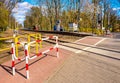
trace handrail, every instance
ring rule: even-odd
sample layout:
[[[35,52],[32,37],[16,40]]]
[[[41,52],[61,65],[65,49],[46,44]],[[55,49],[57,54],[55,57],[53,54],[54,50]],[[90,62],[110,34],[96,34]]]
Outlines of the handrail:
[[[5,40],[14,39],[14,37],[9,37],[5,38],[0,38],[0,40]]]
[[[15,42],[16,48],[16,55],[18,58],[18,51],[19,45],[17,44],[19,40],[19,38],[27,38],[27,40],[28,44],[31,40],[30,41],[31,37],[34,37],[36,39],[34,40],[41,39],[41,34],[27,34],[29,35],[24,35],[14,36],[13,34],[13,37],[0,38],[0,41],[4,40],[8,40],[12,39],[11,43],[12,42]],[[10,47],[4,47],[6,48],[2,48],[1,47],[0,52],[8,50],[10,50]],[[40,41],[40,48],[42,48],[42,43]],[[37,47],[36,45],[36,50],[38,49],[38,43],[36,43]],[[30,48],[29,46],[29,50],[30,52]],[[36,51],[36,52],[37,52],[38,51]]]

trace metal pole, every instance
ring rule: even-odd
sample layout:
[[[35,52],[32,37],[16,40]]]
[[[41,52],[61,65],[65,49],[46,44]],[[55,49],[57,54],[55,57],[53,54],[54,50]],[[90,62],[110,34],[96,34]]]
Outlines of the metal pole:
[[[12,70],[14,76],[15,74],[15,61],[14,57],[15,53],[15,46],[13,42],[12,44],[12,49],[11,47],[12,57]]]
[[[26,74],[28,80],[29,78],[29,69],[28,60],[29,56],[28,49],[28,45],[29,44],[25,43],[25,47],[23,48],[25,48],[24,52],[25,50],[26,62]]]

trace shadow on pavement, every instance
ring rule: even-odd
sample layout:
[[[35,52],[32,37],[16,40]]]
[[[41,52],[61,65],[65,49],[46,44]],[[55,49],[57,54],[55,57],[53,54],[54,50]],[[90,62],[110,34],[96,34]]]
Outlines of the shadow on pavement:
[[[13,75],[12,72],[12,67],[10,66],[0,64],[1,69],[2,68],[11,75]],[[46,57],[47,56],[56,57],[56,56],[48,54],[45,54],[45,55],[30,63],[29,62],[29,66],[30,66],[42,59]],[[26,79],[26,76],[20,72],[22,70],[26,68],[25,66],[19,69],[15,69],[16,74],[17,73]],[[25,61],[24,59],[23,61],[21,61],[15,64],[16,65],[17,65]]]

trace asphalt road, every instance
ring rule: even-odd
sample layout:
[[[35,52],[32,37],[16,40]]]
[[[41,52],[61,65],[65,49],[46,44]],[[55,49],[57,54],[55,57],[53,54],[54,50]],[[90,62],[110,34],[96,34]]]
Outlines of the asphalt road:
[[[91,47],[82,47],[78,45],[79,46],[75,46],[73,45],[74,48],[78,48],[77,50],[73,50],[73,48],[70,50],[74,51],[78,51],[80,49],[84,49],[84,50],[79,52],[79,53],[74,52],[75,54],[68,59],[50,78],[45,82],[48,83],[120,83],[120,50],[119,51],[120,44],[119,39],[109,39],[109,38],[102,41],[95,45],[94,43],[95,48]],[[90,37],[88,42],[87,39],[82,39],[85,40],[89,43],[93,41],[92,37],[90,42]]]
[[[120,39],[120,33],[113,33],[114,38]]]

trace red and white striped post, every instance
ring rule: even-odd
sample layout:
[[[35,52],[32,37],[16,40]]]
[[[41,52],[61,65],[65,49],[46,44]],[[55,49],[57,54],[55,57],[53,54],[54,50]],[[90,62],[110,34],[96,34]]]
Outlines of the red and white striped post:
[[[25,43],[25,48],[24,46],[25,50],[24,48],[26,59],[26,74],[28,80],[29,78],[29,69],[28,60],[29,56],[28,49],[28,45],[29,44]]]
[[[12,72],[14,76],[15,74],[15,57],[14,59],[15,53],[15,46],[13,42],[12,43],[11,47],[12,59]]]
[[[59,45],[58,44],[58,37],[56,35],[56,46],[57,58],[59,58],[59,54],[58,49]]]

